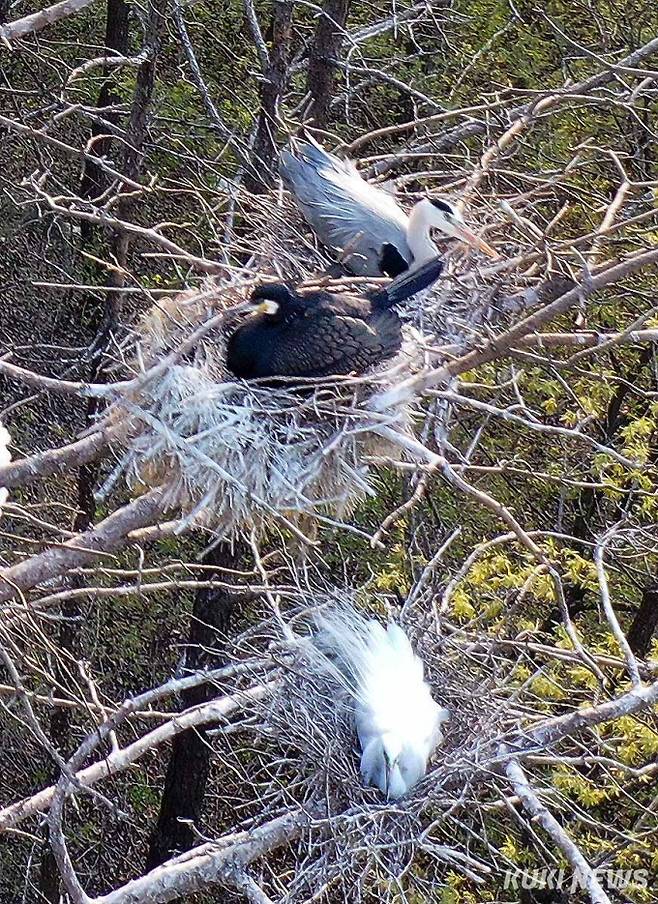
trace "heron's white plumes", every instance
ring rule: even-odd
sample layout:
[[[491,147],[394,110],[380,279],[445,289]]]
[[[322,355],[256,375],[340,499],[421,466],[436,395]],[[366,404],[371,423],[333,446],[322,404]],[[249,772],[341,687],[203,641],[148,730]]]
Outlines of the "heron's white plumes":
[[[0,422],[0,466],[8,465],[11,461],[11,454],[8,447],[11,440],[10,434],[4,426]],[[4,487],[0,486],[0,510],[1,512],[1,507],[7,500],[10,492]]]
[[[392,623],[385,629],[378,621],[367,619],[354,610],[344,607],[318,617],[319,629],[318,644],[324,652],[335,660],[343,680],[353,698],[356,728],[362,750],[361,773],[365,783],[380,788],[391,800],[401,797],[424,776],[432,750],[442,741],[441,723],[449,719],[450,714],[433,700],[423,674],[423,663],[414,653],[408,638],[401,628]]]

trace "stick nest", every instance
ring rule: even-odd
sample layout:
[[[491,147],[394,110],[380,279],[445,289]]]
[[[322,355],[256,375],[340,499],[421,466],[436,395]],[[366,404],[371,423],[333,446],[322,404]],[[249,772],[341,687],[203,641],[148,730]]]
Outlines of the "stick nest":
[[[110,416],[114,424],[121,424],[125,438],[119,463],[102,492],[107,492],[121,473],[134,491],[165,486],[169,504],[183,511],[183,527],[193,523],[210,528],[220,536],[254,528],[258,534],[275,523],[299,532],[317,517],[345,517],[362,497],[373,492],[375,476],[366,459],[391,452],[391,447],[374,432],[380,423],[395,423],[397,430],[410,431],[410,411],[403,403],[382,413],[368,409],[368,400],[372,393],[390,386],[393,377],[408,375],[414,348],[413,342],[394,361],[385,363],[386,372],[364,378],[314,382],[303,389],[273,388],[235,380],[225,369],[225,341],[235,321],[229,311],[243,300],[240,288],[183,294],[158,305],[138,325],[134,370],[138,375],[136,385],[115,401]],[[187,353],[151,379],[148,371],[185,343],[191,344]],[[221,321],[197,342],[189,342],[196,329],[212,318]]]
[[[164,486],[170,506],[183,512],[182,530],[194,523],[223,536],[246,530],[260,533],[275,522],[299,533],[319,518],[344,518],[373,487],[375,477],[367,460],[374,456],[400,456],[400,452],[377,434],[377,427],[385,423],[409,434],[413,413],[406,401],[375,412],[368,405],[371,397],[422,368],[439,363],[442,353],[436,346],[451,344],[451,353],[477,339],[490,314],[493,276],[485,280],[472,259],[449,253],[444,277],[434,288],[411,299],[400,311],[407,338],[401,354],[365,377],[318,382],[304,391],[265,388],[235,380],[225,369],[225,342],[237,320],[232,311],[268,273],[299,281],[331,265],[316,247],[299,239],[305,230],[289,201],[282,209],[273,196],[262,199],[252,218],[264,217],[263,243],[246,270],[202,287],[200,291],[183,293],[157,302],[138,324],[129,363],[140,384],[115,401],[111,418],[122,425],[126,443],[106,490],[123,474],[133,491]],[[323,281],[327,289],[366,291],[368,280]],[[172,364],[154,378],[148,378],[149,369],[170,358]]]
[[[464,855],[461,843],[445,820],[456,801],[479,800],[482,762],[492,758],[497,736],[517,721],[505,693],[497,694],[490,667],[465,655],[460,645],[438,635],[429,617],[404,626],[417,653],[422,657],[433,698],[451,712],[444,739],[431,758],[426,776],[399,801],[388,802],[378,789],[365,787],[359,773],[360,749],[355,730],[352,699],[305,629],[318,607],[351,604],[356,600],[353,590],[333,588],[326,596],[309,599],[305,609],[286,612],[288,626],[294,625],[295,636],[290,645],[282,642],[277,619],[260,620],[256,635],[249,632],[236,642],[233,654],[238,659],[273,650],[273,660],[281,664],[275,690],[258,704],[254,719],[257,730],[248,745],[248,758],[242,745],[229,734],[217,733],[218,755],[243,782],[253,784],[257,803],[252,816],[256,825],[292,807],[321,805],[322,819],[317,821],[315,861],[334,865],[336,882],[346,881],[346,900],[368,900],[367,894],[358,894],[352,885],[362,872],[361,856],[366,849],[378,860],[385,875],[403,875],[419,852],[475,877],[489,872],[488,863]],[[310,875],[298,869],[294,888],[289,889],[290,901],[306,900],[318,878],[313,868]],[[434,821],[438,831],[428,836],[427,826]]]

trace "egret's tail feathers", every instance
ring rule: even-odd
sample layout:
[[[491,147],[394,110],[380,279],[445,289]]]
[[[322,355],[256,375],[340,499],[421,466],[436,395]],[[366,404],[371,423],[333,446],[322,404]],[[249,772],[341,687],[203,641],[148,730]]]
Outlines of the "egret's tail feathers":
[[[422,661],[416,656],[404,631],[395,624],[389,624],[386,630],[378,621],[366,619],[353,609],[343,608],[322,615],[318,620],[320,646],[338,665],[354,700],[356,729],[362,749],[361,770],[365,782],[381,789],[391,800],[403,796],[425,773],[428,760],[436,745],[442,740],[441,723],[449,718],[449,713],[436,704],[424,679]]]
[[[440,276],[443,270],[443,262],[438,256],[425,264],[411,271],[407,271],[395,279],[385,289],[376,291],[368,295],[374,308],[390,307],[403,302],[417,293],[431,286]]]
[[[315,644],[338,668],[352,694],[356,693],[361,680],[363,666],[367,658],[368,621],[353,609],[346,606],[326,611],[316,616],[317,632],[315,636]]]

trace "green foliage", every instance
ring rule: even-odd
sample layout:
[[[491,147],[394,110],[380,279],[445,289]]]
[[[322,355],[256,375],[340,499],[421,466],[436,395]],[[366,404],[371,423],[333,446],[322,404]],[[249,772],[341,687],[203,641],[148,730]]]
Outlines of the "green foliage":
[[[128,789],[128,798],[132,806],[138,813],[145,812],[150,813],[154,811],[158,804],[160,799],[160,790],[144,782],[137,782],[130,785]]]
[[[598,787],[592,782],[576,772],[569,769],[560,767],[554,770],[552,776],[553,785],[561,791],[586,807],[596,806],[609,799],[611,791]]]

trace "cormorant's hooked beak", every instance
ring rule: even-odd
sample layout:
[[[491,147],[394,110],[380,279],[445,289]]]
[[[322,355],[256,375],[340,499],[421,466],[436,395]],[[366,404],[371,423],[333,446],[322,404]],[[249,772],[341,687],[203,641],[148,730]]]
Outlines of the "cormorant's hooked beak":
[[[454,236],[469,245],[477,248],[490,257],[494,259],[500,258],[499,253],[491,246],[472,231],[466,225],[454,224]]]
[[[279,310],[279,305],[276,301],[269,299],[263,300],[255,300],[251,302],[253,311],[266,315],[273,316],[277,314]]]

